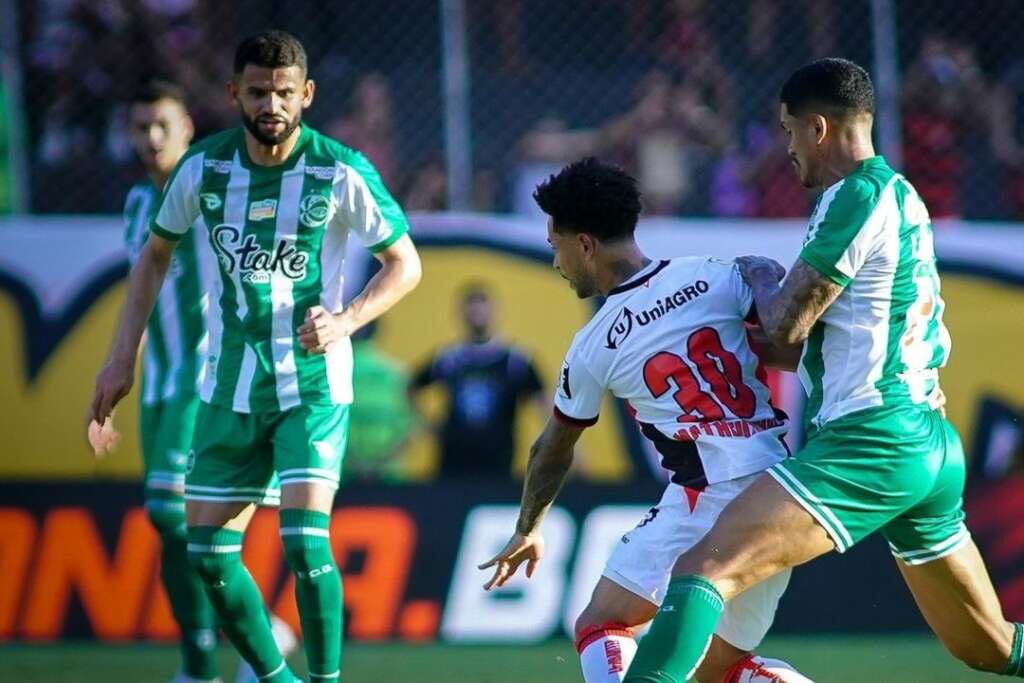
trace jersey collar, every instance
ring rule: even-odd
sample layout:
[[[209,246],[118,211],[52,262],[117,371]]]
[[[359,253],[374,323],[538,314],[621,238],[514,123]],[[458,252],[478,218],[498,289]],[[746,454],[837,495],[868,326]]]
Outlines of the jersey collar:
[[[615,295],[634,289],[645,284],[655,275],[669,265],[669,260],[661,260],[648,266],[632,279],[612,289],[608,293],[609,297]]]

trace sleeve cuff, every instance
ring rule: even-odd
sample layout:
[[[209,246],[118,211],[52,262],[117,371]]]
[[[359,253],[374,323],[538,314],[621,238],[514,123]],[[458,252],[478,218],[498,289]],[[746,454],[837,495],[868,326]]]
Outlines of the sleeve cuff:
[[[800,259],[836,284],[846,287],[852,279],[837,269],[834,265],[829,263],[812,252],[805,250],[800,252]]]
[[[599,416],[594,416],[593,418],[583,419],[572,417],[565,414],[556,406],[553,407],[553,415],[556,420],[574,426],[582,428],[590,427],[597,423]]]
[[[381,252],[391,246],[405,235],[409,230],[403,225],[393,230],[393,231],[389,237],[382,241],[369,247],[369,251],[374,254]]]
[[[183,235],[166,230],[154,222],[150,226],[150,232],[164,239],[172,241],[179,241],[183,236]]]

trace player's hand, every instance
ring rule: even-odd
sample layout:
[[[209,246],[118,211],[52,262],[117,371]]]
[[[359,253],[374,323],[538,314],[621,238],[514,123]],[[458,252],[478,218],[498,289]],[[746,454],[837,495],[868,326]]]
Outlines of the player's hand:
[[[537,565],[542,557],[544,549],[544,541],[540,535],[524,535],[517,532],[497,555],[483,564],[479,565],[478,569],[483,570],[495,566],[495,572],[493,576],[484,586],[485,591],[495,587],[500,588],[514,575],[522,562],[527,560],[526,577],[532,577]]]
[[[322,307],[314,306],[307,310],[304,323],[297,329],[300,344],[308,353],[321,355],[325,353],[334,342],[349,336],[350,332],[337,316],[330,313]]]
[[[781,282],[786,274],[786,269],[775,260],[760,256],[742,256],[735,259],[741,275],[749,285],[760,279],[773,278],[775,282]]]
[[[91,405],[89,418],[102,426],[112,414],[117,403],[129,393],[134,381],[134,358],[126,361],[109,360],[97,376],[94,397]]]
[[[120,438],[120,433],[113,427],[113,416],[111,415],[105,419],[102,424],[93,419],[89,423],[87,431],[87,437],[97,459],[101,459],[114,450]]]

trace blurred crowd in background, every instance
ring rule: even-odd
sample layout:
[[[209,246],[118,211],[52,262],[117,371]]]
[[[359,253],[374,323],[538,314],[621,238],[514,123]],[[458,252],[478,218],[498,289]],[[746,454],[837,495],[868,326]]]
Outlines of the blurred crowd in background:
[[[827,3],[814,0],[665,0],[625,1],[465,0],[470,92],[473,211],[533,213],[533,186],[567,161],[589,153],[614,159],[635,174],[643,189],[647,214],[704,217],[803,217],[814,197],[796,183],[777,123],[776,92],[793,68],[815,57],[840,54],[872,67],[874,28],[870,2]],[[224,91],[236,39],[269,26],[288,29],[305,41],[318,91],[307,121],[368,155],[407,211],[448,209],[444,156],[441,4],[435,0],[378,0],[372,3],[324,3],[308,0],[27,0],[18,3],[23,97],[32,212],[117,212],[137,170],[123,124],[126,97],[139,80],[157,73],[185,86],[200,136],[238,122]],[[902,166],[935,217],[1024,220],[1024,52],[1018,47],[1024,19],[1019,3],[997,0],[916,2],[892,0],[896,31]]]

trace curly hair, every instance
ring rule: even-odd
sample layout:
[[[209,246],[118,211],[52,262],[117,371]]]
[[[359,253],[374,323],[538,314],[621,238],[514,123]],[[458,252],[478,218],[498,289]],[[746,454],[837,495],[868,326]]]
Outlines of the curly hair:
[[[588,157],[570,164],[538,186],[533,194],[533,198],[541,209],[551,217],[554,229],[560,232],[587,233],[602,241],[614,241],[632,237],[642,208],[641,197],[636,180],[620,168],[592,157]]]

